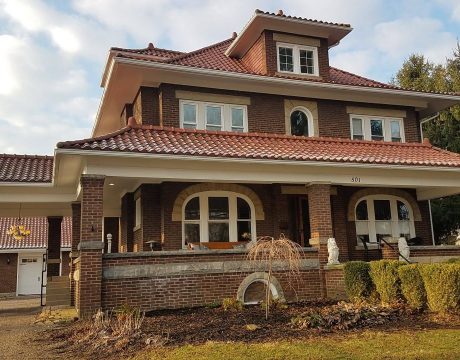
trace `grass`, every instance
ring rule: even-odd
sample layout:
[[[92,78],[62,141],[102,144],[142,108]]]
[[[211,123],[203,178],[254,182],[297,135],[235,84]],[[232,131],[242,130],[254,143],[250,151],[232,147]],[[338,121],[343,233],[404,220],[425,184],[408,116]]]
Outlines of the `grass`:
[[[303,341],[298,340],[290,342],[286,341],[254,344],[236,343],[221,343],[211,342],[201,345],[187,345],[175,348],[162,348],[146,351],[135,356],[132,360],[152,360],[161,359],[170,360],[211,359],[215,360],[234,359],[270,360],[279,359],[398,359],[460,359],[460,349],[458,342],[460,338],[460,330],[448,329],[440,330],[422,330],[389,332],[366,331],[359,334],[349,334],[342,336],[336,336],[307,339]]]

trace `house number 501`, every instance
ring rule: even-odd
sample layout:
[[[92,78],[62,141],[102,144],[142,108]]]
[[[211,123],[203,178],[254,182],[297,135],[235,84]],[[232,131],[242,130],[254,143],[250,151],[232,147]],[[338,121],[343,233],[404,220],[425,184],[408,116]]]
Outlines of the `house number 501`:
[[[361,182],[361,178],[359,177],[352,177],[351,180],[352,183],[359,183]]]

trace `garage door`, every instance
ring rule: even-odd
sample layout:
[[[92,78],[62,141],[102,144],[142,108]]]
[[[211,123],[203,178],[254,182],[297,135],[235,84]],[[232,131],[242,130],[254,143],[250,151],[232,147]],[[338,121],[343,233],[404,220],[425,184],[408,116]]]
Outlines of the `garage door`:
[[[18,275],[18,295],[25,295],[40,294],[42,271],[42,254],[22,254],[19,256]]]

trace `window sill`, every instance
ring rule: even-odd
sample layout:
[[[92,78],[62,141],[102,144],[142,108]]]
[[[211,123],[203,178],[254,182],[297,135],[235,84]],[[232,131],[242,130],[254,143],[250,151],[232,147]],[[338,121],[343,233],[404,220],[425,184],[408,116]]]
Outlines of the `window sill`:
[[[320,80],[324,79],[321,76],[317,75],[312,75],[302,74],[290,72],[283,72],[277,71],[279,72],[275,72],[275,75],[280,76],[292,78],[303,79]]]
[[[379,245],[377,244],[368,244],[367,246],[368,250],[374,250],[379,249]],[[355,250],[361,250],[359,251],[365,250],[365,247],[362,245],[357,245],[355,248]]]

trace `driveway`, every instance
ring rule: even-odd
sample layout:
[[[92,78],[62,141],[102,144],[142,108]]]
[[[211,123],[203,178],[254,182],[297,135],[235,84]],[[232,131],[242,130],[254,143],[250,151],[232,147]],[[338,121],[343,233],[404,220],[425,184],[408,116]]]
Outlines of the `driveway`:
[[[35,317],[41,310],[39,298],[20,298],[0,299],[0,359],[3,360],[39,360],[57,359],[57,357],[50,355],[49,350],[42,342],[38,342],[41,333],[44,329],[43,325],[34,324]]]

